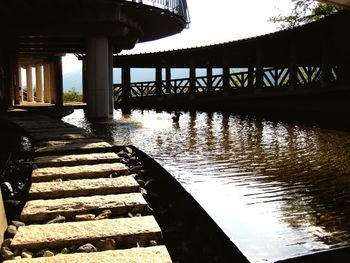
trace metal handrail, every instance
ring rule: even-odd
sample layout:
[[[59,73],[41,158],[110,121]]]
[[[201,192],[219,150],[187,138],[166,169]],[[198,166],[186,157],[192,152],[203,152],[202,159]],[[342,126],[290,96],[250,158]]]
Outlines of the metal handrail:
[[[179,16],[183,17],[186,22],[187,26],[190,22],[190,17],[188,8],[186,0],[123,0],[126,1],[133,2],[147,5],[152,6],[166,10]]]

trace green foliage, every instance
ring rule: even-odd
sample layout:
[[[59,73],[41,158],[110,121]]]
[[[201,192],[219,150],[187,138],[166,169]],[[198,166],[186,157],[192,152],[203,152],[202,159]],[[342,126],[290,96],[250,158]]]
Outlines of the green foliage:
[[[81,102],[83,101],[82,94],[78,93],[75,89],[76,88],[72,88],[72,90],[69,90],[63,94],[64,100],[66,102]]]
[[[333,13],[337,12],[340,8],[336,7],[332,5],[322,3],[318,3],[313,0],[291,0],[293,7],[290,14],[285,15],[279,14],[270,18],[267,20],[274,23],[278,23],[281,29],[287,29],[307,23],[313,22]]]

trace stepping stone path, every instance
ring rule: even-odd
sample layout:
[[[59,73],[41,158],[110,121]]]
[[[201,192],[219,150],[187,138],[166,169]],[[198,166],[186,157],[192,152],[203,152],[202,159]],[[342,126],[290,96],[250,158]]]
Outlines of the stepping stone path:
[[[114,151],[114,147],[101,139],[95,138],[83,130],[71,125],[43,116],[27,114],[21,117],[17,114],[6,118],[25,130],[34,143],[35,154],[31,185],[27,201],[21,214],[21,219],[25,224],[19,222],[13,238],[2,250],[8,255],[5,262],[138,262],[172,262],[165,246],[156,244],[162,241],[162,232],[154,217],[150,213],[150,209],[141,192],[141,187],[129,172],[129,168],[121,162],[121,158]]]

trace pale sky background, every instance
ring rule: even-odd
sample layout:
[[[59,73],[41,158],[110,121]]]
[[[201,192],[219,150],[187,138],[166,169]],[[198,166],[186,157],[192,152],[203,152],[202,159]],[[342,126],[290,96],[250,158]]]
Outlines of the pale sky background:
[[[123,51],[122,54],[128,54],[152,52],[207,45],[214,44],[256,36],[273,32],[278,30],[278,25],[267,21],[269,17],[276,15],[281,12],[287,14],[291,7],[290,0],[187,0],[191,22],[188,29],[185,29],[179,34],[159,40],[150,42],[137,44],[132,50]],[[63,74],[67,73],[81,68],[81,62],[78,62],[73,55],[66,55],[63,59]]]

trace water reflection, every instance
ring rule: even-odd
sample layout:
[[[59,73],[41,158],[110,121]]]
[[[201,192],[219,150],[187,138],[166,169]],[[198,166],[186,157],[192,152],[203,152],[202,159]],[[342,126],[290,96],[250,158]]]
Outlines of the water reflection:
[[[144,150],[156,159],[188,189],[251,261],[272,261],[325,249],[349,245],[350,241],[350,157],[350,134],[348,133],[289,125],[229,114],[215,113],[191,112],[182,114],[179,123],[172,123],[171,114],[166,112],[144,111],[132,111],[130,115],[123,115],[117,110],[113,121],[102,123],[89,123],[84,119],[81,111],[76,111],[64,120],[82,127],[117,144],[133,144]]]

